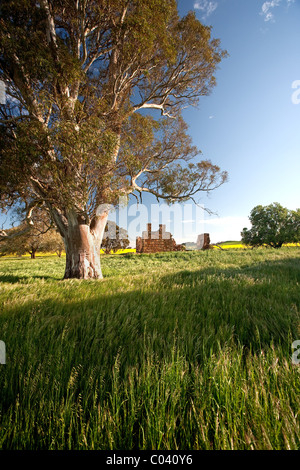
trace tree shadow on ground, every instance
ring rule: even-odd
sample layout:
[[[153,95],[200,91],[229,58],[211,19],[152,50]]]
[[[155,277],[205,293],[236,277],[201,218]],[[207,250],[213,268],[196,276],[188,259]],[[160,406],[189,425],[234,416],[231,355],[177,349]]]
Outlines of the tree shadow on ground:
[[[60,278],[47,275],[17,275],[7,274],[4,274],[0,275],[0,283],[8,283],[12,284],[21,283],[28,283],[28,281],[33,281],[36,279],[53,280],[51,281],[57,280],[61,279]]]

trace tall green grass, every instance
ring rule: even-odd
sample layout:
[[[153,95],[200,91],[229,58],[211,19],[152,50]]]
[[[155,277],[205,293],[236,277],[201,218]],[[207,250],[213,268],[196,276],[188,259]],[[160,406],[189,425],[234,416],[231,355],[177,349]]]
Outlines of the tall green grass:
[[[104,281],[62,281],[65,260],[51,257],[34,260],[0,259],[0,339],[6,342],[7,364],[0,366],[0,449],[186,449],[300,449],[300,367],[291,362],[291,343],[300,338],[300,290],[300,253],[298,248],[285,248],[280,250],[263,249],[238,252],[223,252],[219,251],[113,256],[103,257]]]

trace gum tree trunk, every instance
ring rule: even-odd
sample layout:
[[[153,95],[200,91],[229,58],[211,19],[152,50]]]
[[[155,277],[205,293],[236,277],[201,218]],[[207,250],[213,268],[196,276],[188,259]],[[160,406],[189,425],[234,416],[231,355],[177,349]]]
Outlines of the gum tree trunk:
[[[69,218],[68,230],[64,239],[66,252],[66,266],[64,279],[69,279],[73,278],[80,279],[103,279],[100,261],[100,250],[103,236],[108,216],[107,212],[93,220],[90,225],[82,222],[75,216]]]

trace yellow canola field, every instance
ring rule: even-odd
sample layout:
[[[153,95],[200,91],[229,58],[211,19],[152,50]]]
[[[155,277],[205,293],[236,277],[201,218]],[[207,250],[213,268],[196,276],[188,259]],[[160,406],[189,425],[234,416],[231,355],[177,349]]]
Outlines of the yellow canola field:
[[[236,244],[224,245],[220,244],[219,246],[224,250],[231,249],[246,249],[249,248],[245,245],[241,244]],[[215,245],[214,244],[213,249],[219,249],[217,245]]]
[[[36,255],[36,257],[46,256],[50,256],[57,257],[57,254],[52,252],[37,252]],[[119,250],[116,252],[110,254],[120,254],[131,253],[135,253],[136,251],[136,249],[126,249],[124,250]],[[29,257],[30,259],[30,254],[26,254],[22,255],[22,259],[24,256],[24,258]],[[100,249],[100,254],[104,254],[104,250]],[[63,250],[62,255],[63,256],[65,256],[65,252]]]
[[[250,248],[250,247],[241,243],[238,243],[234,244],[223,244],[225,245],[220,244],[219,246],[224,250],[237,249],[241,249],[245,250]],[[110,254],[121,254],[132,253],[136,253],[136,249],[125,249],[123,250],[119,250],[115,253],[111,252]],[[57,253],[52,253],[37,252],[36,257],[46,256],[50,256],[57,257]],[[285,247],[300,247],[300,243],[290,243],[282,245]],[[220,249],[217,245],[213,245],[213,249],[215,250],[219,250]],[[30,257],[30,255],[31,254],[25,254],[21,256],[25,258]],[[105,254],[104,250],[102,248],[100,252],[101,255]],[[65,256],[65,252],[62,252],[62,256]]]
[[[241,243],[238,243],[234,244],[227,244],[221,245],[223,244],[218,245],[224,250],[235,249],[249,249],[250,247]],[[300,243],[287,243],[289,244],[284,244],[283,247],[300,247]],[[219,249],[217,245],[215,245],[214,244],[213,249]]]

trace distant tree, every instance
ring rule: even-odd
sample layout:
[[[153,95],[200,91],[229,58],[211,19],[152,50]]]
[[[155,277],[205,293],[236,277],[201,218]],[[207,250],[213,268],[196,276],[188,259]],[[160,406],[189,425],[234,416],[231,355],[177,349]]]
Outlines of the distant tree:
[[[35,228],[31,228],[23,232],[19,235],[11,238],[7,238],[0,242],[0,250],[1,256],[12,254],[15,254],[20,256],[29,253],[34,260],[37,252],[42,248],[43,241],[42,236]],[[19,231],[19,227],[7,230],[8,235],[14,235]]]
[[[58,257],[61,257],[62,253],[65,249],[64,245],[64,241],[59,233],[56,229],[52,229],[42,236],[42,244],[41,249],[45,252],[52,252],[56,253]]]
[[[279,249],[285,243],[300,242],[300,210],[292,211],[283,207],[278,203],[274,203],[267,206],[257,206],[252,209],[249,219],[250,219],[252,226],[250,229],[244,228],[241,234],[243,243],[255,247],[264,245]]]
[[[111,251],[115,252],[122,249],[126,249],[129,246],[130,242],[128,239],[128,235],[125,229],[121,228],[113,222],[109,221],[106,226],[101,247],[104,250],[105,254],[109,254]]]
[[[29,253],[32,259],[34,259],[39,247],[39,243],[38,239],[31,234],[31,230],[25,232],[27,233],[22,234],[17,237],[13,237],[12,239],[8,238],[0,242],[0,252],[1,256],[10,255],[16,254],[16,255],[20,256],[24,254]],[[13,228],[6,231],[9,236],[15,234],[16,230],[17,229]]]
[[[46,251],[46,244],[49,248],[49,244],[51,237],[51,231],[53,231],[51,220],[47,212],[41,207],[36,207],[30,216],[32,223],[28,226],[26,223],[22,222],[17,227],[13,227],[5,231],[7,236],[0,239],[0,251],[1,255],[12,254],[22,255],[26,253],[30,254],[32,259],[35,259],[37,251]],[[20,207],[14,211],[13,216],[15,223],[23,219],[26,208]],[[52,246],[54,248],[53,243]]]
[[[291,220],[292,228],[293,226],[292,233],[291,242],[295,243],[299,243],[300,241],[300,209],[296,209],[298,210],[292,211]]]
[[[34,260],[37,252],[55,252],[60,258],[64,248],[63,240],[59,233],[54,229],[47,230],[45,233],[41,232],[35,227],[33,227],[23,232],[19,236],[20,227],[7,230],[8,235],[17,235],[12,238],[8,237],[0,242],[0,256],[12,254],[16,254],[20,256],[24,254],[29,253]]]
[[[181,111],[191,105],[196,105],[201,97],[208,95],[216,83],[215,70],[226,53],[220,48],[220,41],[212,38],[211,27],[201,24],[193,11],[180,18],[176,0],[1,0],[0,13],[0,78],[6,86],[6,103],[0,105],[0,206],[6,208],[8,204],[26,202],[28,210],[25,220],[30,224],[32,207],[44,201],[56,226],[64,240],[66,251],[66,263],[65,278],[102,278],[100,259],[100,248],[110,206],[118,203],[120,196],[139,195],[146,191],[169,202],[180,202],[217,188],[226,181],[227,174],[208,160],[202,160],[200,151],[192,145]],[[2,232],[0,237],[8,236]]]

